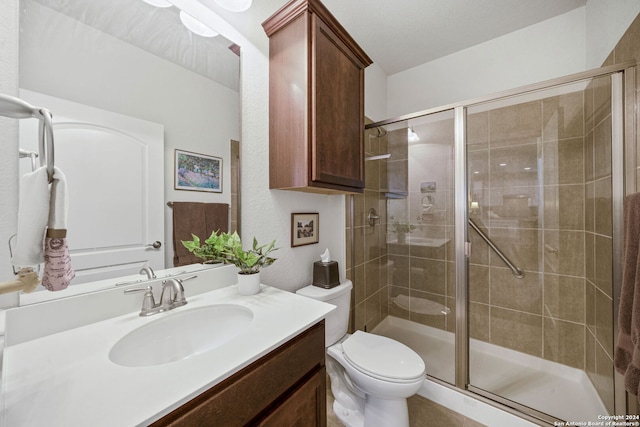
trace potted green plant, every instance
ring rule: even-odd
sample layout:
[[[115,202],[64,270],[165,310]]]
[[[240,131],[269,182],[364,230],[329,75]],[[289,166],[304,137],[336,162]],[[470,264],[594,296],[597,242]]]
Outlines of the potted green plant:
[[[223,262],[225,256],[223,250],[227,239],[224,238],[224,234],[218,234],[218,231],[214,231],[202,244],[199,237],[192,233],[192,240],[188,241],[181,241],[184,247],[197,257],[203,259],[205,263],[216,263]]]
[[[275,240],[269,244],[259,245],[255,237],[253,239],[253,244],[251,248],[246,250],[243,248],[241,240],[236,231],[233,234],[223,233],[224,246],[223,251],[226,262],[233,264],[239,269],[238,274],[238,291],[240,294],[247,295],[258,293],[260,289],[260,277],[259,273],[262,268],[271,265],[276,259],[269,256],[272,251],[276,250],[275,245]]]
[[[392,231],[397,234],[398,243],[402,244],[406,243],[406,235],[412,232],[416,227],[409,223],[403,223],[398,221],[394,221],[391,226]]]

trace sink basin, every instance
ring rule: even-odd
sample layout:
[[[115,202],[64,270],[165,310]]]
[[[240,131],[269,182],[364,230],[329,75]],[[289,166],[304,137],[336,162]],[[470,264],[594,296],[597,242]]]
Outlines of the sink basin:
[[[109,359],[116,364],[127,367],[139,367],[159,365],[174,362],[209,351],[224,344],[242,332],[253,319],[253,311],[243,306],[231,304],[218,304],[190,309],[181,309],[158,315],[162,317],[136,329],[121,338],[112,348],[109,354]]]

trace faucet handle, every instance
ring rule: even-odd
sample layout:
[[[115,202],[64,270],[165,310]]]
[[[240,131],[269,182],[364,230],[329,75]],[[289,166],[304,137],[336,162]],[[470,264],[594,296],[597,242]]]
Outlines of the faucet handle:
[[[151,286],[147,286],[144,288],[131,288],[124,291],[125,294],[131,294],[136,293],[145,292],[143,299],[142,307],[139,316],[148,316],[154,314],[157,310],[155,301]]]
[[[151,267],[149,266],[145,266],[140,270],[139,274],[145,274],[149,280],[157,278],[155,273]]]

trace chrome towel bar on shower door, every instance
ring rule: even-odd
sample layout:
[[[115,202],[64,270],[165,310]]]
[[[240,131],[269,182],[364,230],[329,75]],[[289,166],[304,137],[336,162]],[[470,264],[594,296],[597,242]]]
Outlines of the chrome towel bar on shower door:
[[[472,219],[468,219],[469,224],[480,236],[488,245],[503,261],[509,268],[514,276],[519,279],[525,278],[525,274],[523,270],[515,266],[490,239],[475,223]]]

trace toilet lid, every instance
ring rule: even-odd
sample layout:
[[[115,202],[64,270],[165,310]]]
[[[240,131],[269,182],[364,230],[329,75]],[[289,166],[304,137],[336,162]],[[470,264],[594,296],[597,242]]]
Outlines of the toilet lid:
[[[357,331],[342,343],[343,351],[346,359],[357,369],[376,378],[392,381],[401,381],[416,380],[425,375],[425,365],[420,356],[407,346],[389,338],[360,331]]]

